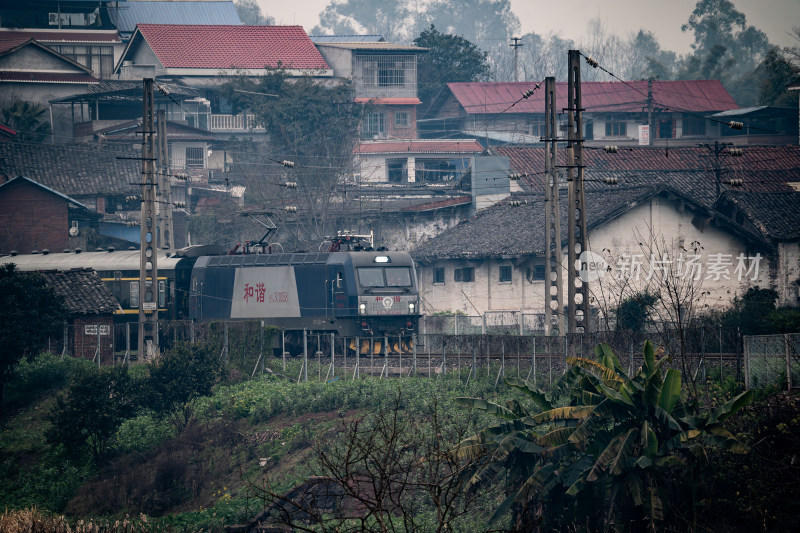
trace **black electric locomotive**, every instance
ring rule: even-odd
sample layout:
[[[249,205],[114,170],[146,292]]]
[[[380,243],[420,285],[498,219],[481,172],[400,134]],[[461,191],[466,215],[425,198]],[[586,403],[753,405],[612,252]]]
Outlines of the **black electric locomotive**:
[[[409,334],[415,330],[418,322],[419,297],[413,261],[407,252],[337,251],[318,253],[258,253],[207,255],[213,250],[207,247],[191,247],[170,255],[159,252],[157,290],[159,316],[166,320],[189,319],[200,321],[225,320],[261,320],[290,332],[304,330],[362,337]],[[139,279],[138,275],[139,251],[103,251],[105,252],[35,254],[0,257],[0,263],[15,263],[20,270],[68,270],[74,268],[91,268],[97,272],[120,303],[119,321],[138,320]]]

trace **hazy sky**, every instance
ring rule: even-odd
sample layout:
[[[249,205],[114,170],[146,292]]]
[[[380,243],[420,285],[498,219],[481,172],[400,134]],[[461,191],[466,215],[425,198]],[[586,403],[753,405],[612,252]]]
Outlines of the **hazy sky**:
[[[599,16],[608,32],[624,36],[639,29],[653,31],[663,48],[683,54],[690,51],[691,35],[680,31],[680,26],[688,20],[697,0],[511,0],[512,9],[520,19],[523,33],[534,32],[541,35],[558,32],[562,37],[578,41],[586,31],[588,20]],[[737,9],[746,15],[747,23],[765,32],[772,43],[783,46],[792,46],[800,44],[788,35],[793,26],[800,26],[800,0],[732,0]],[[257,0],[264,13],[275,18],[278,24],[300,24],[308,31],[318,23],[320,13],[331,0]]]

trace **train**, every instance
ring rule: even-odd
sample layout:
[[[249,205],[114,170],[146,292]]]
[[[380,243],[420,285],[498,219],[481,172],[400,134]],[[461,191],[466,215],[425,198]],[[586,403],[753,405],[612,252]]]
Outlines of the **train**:
[[[304,330],[319,333],[334,333],[341,336],[358,337],[408,336],[416,330],[419,319],[419,295],[414,262],[406,251],[338,251],[334,248],[326,252],[308,253],[238,253],[213,246],[191,246],[172,253],[158,252],[155,297],[160,320],[192,320],[200,322],[227,320],[261,320],[296,336]],[[95,270],[120,304],[117,322],[138,321],[140,252],[136,250],[108,250],[95,252],[65,251],[61,253],[38,253],[0,257],[0,264],[13,263],[22,271],[70,270],[77,267]]]

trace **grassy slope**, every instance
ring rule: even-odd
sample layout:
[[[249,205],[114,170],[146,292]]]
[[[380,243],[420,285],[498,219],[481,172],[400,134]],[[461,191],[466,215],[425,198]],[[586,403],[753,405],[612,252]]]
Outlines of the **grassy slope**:
[[[48,414],[64,384],[49,390],[42,389],[18,402],[19,406],[3,423],[3,438],[0,444],[0,506],[10,508],[35,507],[76,517],[101,516],[118,518],[146,514],[173,528],[191,530],[245,521],[259,511],[258,486],[267,481],[274,490],[283,491],[318,473],[314,469],[313,440],[331,438],[339,423],[391,405],[400,389],[405,410],[420,413],[436,399],[445,415],[469,419],[463,410],[454,406],[451,398],[462,395],[492,396],[493,379],[486,379],[465,388],[463,380],[452,377],[436,379],[419,378],[300,383],[273,376],[217,387],[213,396],[199,401],[196,421],[178,436],[169,426],[144,415],[125,423],[118,435],[114,460],[100,468],[68,461],[44,442]]]

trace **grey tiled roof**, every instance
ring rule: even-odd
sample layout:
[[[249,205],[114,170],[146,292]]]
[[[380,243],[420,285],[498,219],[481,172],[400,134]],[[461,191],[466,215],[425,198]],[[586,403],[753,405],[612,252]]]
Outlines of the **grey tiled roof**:
[[[510,199],[523,201],[522,205],[514,207],[506,200],[500,202],[423,243],[412,254],[415,259],[422,262],[445,258],[477,259],[489,257],[531,255],[544,255],[544,197],[538,193],[514,194]],[[699,211],[710,213],[710,207],[695,201],[666,185],[609,188],[586,191],[586,214],[588,231],[616,218],[633,207],[657,195],[679,199]],[[759,235],[742,225],[738,225],[721,213],[715,213],[713,218],[743,239],[764,246],[769,246],[763,235]],[[563,190],[560,198],[562,246],[567,244],[566,216],[566,194]]]
[[[118,302],[109,289],[105,286],[96,272],[90,269],[74,269],[65,271],[46,271],[40,272],[48,285],[64,298],[65,304],[70,313],[74,315],[86,315],[109,314],[113,313],[120,307]]]
[[[0,173],[9,178],[24,176],[61,193],[74,197],[133,193],[141,188],[131,184],[141,182],[141,159],[116,159],[120,157],[135,158],[141,157],[139,151],[130,147],[110,146],[99,143],[61,144],[54,145],[33,143],[0,142]]]
[[[724,199],[734,204],[762,234],[766,235],[778,240],[792,240],[800,238],[800,192],[747,193],[730,191],[726,193]]]

